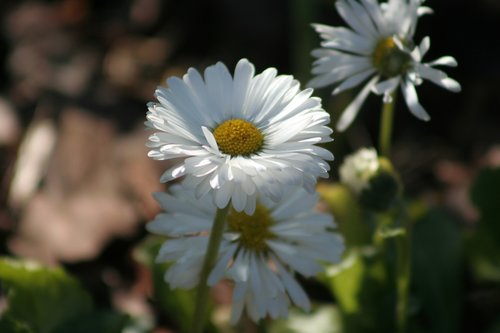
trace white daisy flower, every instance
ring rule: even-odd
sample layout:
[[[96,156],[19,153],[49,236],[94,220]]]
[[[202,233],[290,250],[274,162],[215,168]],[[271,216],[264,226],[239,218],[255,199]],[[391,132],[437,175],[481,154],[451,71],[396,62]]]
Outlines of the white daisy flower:
[[[340,180],[350,188],[357,194],[360,194],[365,189],[369,187],[369,182],[376,174],[379,169],[379,162],[376,150],[373,148],[362,148],[345,158],[344,163],[340,166],[339,171]]]
[[[208,279],[208,284],[213,285],[224,277],[234,281],[232,323],[237,323],[244,308],[255,322],[268,315],[274,318],[287,315],[288,308],[292,302],[306,311],[310,308],[309,300],[303,289],[293,277],[295,271],[309,278],[324,270],[320,262],[337,262],[344,248],[342,238],[331,230],[335,227],[330,215],[316,212],[314,208],[318,200],[318,195],[309,193],[299,187],[288,187],[286,200],[275,202],[260,196],[253,216],[231,209],[227,217],[226,224],[216,263]],[[211,199],[206,196],[198,200],[194,196],[193,191],[181,185],[170,186],[171,193],[156,193],[155,198],[167,212],[159,215],[147,227],[148,231],[169,237],[158,253],[157,262],[173,262],[164,277],[172,288],[191,288],[197,285],[216,209]]]
[[[206,69],[203,77],[191,67],[182,79],[174,77],[167,80],[168,88],[160,87],[156,90],[157,103],[149,103],[146,126],[158,131],[149,137],[150,157],[160,160],[178,158],[182,160],[162,175],[161,181],[166,182],[186,175],[186,183],[195,188],[197,199],[211,192],[217,207],[224,208],[231,199],[232,206],[239,212],[244,211],[251,215],[254,211],[257,193],[277,201],[283,196],[283,185],[301,185],[310,192],[314,191],[317,177],[328,177],[329,165],[324,161],[333,159],[331,152],[314,145],[331,141],[332,130],[326,126],[330,120],[329,115],[321,107],[321,99],[311,96],[313,89],[300,90],[299,82],[291,76],[277,75],[276,69],[271,68],[258,75],[254,75],[254,66],[244,58],[237,63],[233,78],[225,65],[220,62]]]
[[[427,63],[422,63],[422,58],[430,47],[430,38],[426,36],[418,46],[414,46],[413,39],[418,17],[433,11],[429,8],[421,6],[423,0],[390,0],[380,4],[375,0],[338,0],[335,4],[339,13],[351,28],[329,26],[318,24],[312,25],[322,38],[321,48],[313,50],[311,54],[317,59],[313,64],[312,74],[317,75],[308,84],[312,87],[322,87],[332,84],[338,84],[331,94],[337,94],[347,89],[355,87],[368,80],[359,93],[343,113],[337,125],[338,130],[343,131],[351,124],[370,91],[384,96],[384,103],[390,102],[390,95],[399,85],[410,111],[418,118],[426,121],[430,120],[430,116],[419,103],[415,87],[425,79],[456,93],[461,90],[459,83],[448,77],[446,73],[433,67],[439,65],[455,67],[458,62],[448,55]]]

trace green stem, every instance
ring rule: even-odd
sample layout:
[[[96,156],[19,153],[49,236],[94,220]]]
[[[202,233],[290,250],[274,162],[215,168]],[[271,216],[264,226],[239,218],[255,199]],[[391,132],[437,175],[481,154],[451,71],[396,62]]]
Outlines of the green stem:
[[[381,115],[380,123],[379,140],[379,152],[381,156],[387,157],[390,153],[391,142],[393,122],[394,107],[396,100],[396,95],[394,91],[391,95],[391,102],[383,104]]]
[[[405,333],[407,320],[408,308],[409,291],[411,267],[411,239],[410,226],[408,223],[405,227],[405,234],[399,237],[396,237],[397,261],[396,273],[397,297],[396,311],[397,329],[397,333]]]
[[[197,288],[195,309],[192,330],[193,333],[202,333],[204,329],[206,320],[209,302],[209,291],[210,289],[207,283],[208,277],[215,263],[217,256],[225,225],[226,217],[229,210],[230,204],[229,204],[224,208],[217,210],[212,227],[205,257],[200,275],[200,280]]]

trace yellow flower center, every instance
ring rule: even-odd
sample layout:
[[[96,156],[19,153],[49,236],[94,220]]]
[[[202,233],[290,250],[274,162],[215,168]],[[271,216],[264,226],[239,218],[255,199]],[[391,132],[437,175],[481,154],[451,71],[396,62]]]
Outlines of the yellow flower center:
[[[228,215],[227,220],[228,229],[232,232],[236,232],[240,234],[239,242],[242,247],[258,252],[265,251],[267,248],[266,240],[271,239],[275,237],[271,231],[270,228],[273,223],[273,220],[267,208],[257,203],[254,214],[251,217],[243,212],[238,212],[232,209]]]
[[[233,156],[241,155],[246,156],[253,154],[259,151],[263,144],[263,135],[254,125],[247,121],[240,119],[231,119],[222,123],[214,130],[213,134],[220,150],[224,153]]]
[[[401,50],[399,48],[394,41],[393,37],[389,37],[384,39],[383,39],[378,42],[372,55],[372,63],[379,71],[383,75],[387,77],[393,77],[405,73],[411,65],[411,57],[408,53]]]

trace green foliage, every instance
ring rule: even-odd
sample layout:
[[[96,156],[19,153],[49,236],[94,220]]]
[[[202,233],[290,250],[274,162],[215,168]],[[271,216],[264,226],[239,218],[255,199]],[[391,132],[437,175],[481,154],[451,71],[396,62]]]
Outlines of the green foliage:
[[[313,331],[316,333],[340,333],[344,332],[339,312],[337,308],[333,306],[319,306],[312,310],[311,313],[304,313],[294,309],[291,310],[288,319],[279,319],[272,322],[268,330],[269,333],[308,333]]]
[[[345,333],[382,332],[394,332],[394,292],[389,275],[388,277],[384,254],[371,247],[360,250],[351,250],[341,264],[328,267],[325,275],[322,279],[330,289],[335,296],[339,306]]]
[[[500,212],[499,208],[500,204],[500,168],[486,168],[480,171],[471,189],[471,198],[474,203],[479,209],[481,213],[481,220],[485,222],[480,228],[495,228],[491,230],[497,231],[497,235],[500,231]]]
[[[33,333],[33,331],[26,325],[20,322],[18,322],[9,317],[4,315],[0,320],[0,332],[5,333]]]
[[[78,332],[111,333],[117,333],[122,331],[127,317],[116,313],[95,311],[88,293],[83,290],[77,281],[60,268],[47,268],[32,262],[1,258],[0,263],[0,277],[1,285],[7,294],[8,307],[0,319],[0,331],[10,333],[55,333]]]
[[[354,195],[348,188],[341,184],[321,185],[318,190],[326,203],[339,226],[339,230],[345,239],[347,250],[343,260],[340,264],[327,267],[326,274],[320,279],[329,287],[337,302],[343,325],[343,332],[350,333],[357,333],[386,331],[390,332],[395,331],[395,293],[392,250],[384,245],[391,238],[404,236],[404,230],[399,226],[393,226],[394,213],[374,214],[363,209]]]
[[[500,188],[500,168],[487,168],[480,171],[471,189],[470,195],[473,202],[479,210],[480,214],[480,219],[475,233],[467,241],[468,253],[474,266],[475,272],[479,279],[500,282]]]
[[[397,292],[398,280],[396,276],[402,249],[396,246],[400,240],[410,237],[411,245],[411,284],[410,305],[403,313],[407,313],[411,322],[407,325],[409,332],[448,333],[459,331],[462,297],[463,241],[463,237],[457,223],[450,215],[438,210],[429,210],[418,203],[407,205],[402,203],[381,214],[366,214],[354,203],[348,203],[357,209],[356,215],[342,208],[349,197],[340,185],[334,185],[321,192],[335,216],[340,212],[340,220],[348,234],[355,231],[351,227],[373,236],[364,238],[368,243],[360,247],[360,242],[347,241],[348,249],[341,264],[327,267],[326,273],[321,279],[330,289],[337,301],[344,333],[395,332]],[[363,218],[369,217],[376,228],[372,232]],[[404,228],[410,221],[414,221],[410,229]]]
[[[8,293],[9,306],[4,316],[26,323],[35,332],[44,333],[53,332],[57,325],[91,309],[91,301],[89,296],[79,285],[77,281],[67,275],[62,269],[56,268],[50,269],[32,263],[1,259],[0,264],[0,277],[3,287],[7,289]]]
[[[414,332],[438,333],[459,332],[462,297],[463,242],[461,233],[456,222],[445,212],[437,210],[431,210],[414,225],[412,232],[412,283],[414,287],[413,296],[414,307],[416,307],[413,322]]]
[[[124,327],[128,325],[130,321],[129,316],[111,311],[106,311],[102,310],[100,311],[91,311],[74,318],[57,327],[54,333],[65,333],[69,332],[74,333],[87,333],[91,332],[110,333],[115,333],[122,332]]]
[[[149,237],[136,249],[135,256],[137,260],[150,268],[152,272],[154,292],[153,298],[159,308],[162,312],[167,314],[170,319],[175,322],[181,332],[188,332],[191,328],[195,302],[195,290],[182,290],[180,289],[172,290],[164,280],[164,275],[170,264],[160,264],[153,262],[164,240],[157,237]],[[212,332],[216,332],[216,328],[209,324],[206,330],[207,333]]]
[[[322,200],[326,203],[329,210],[334,217],[337,224],[339,233],[342,235],[348,248],[355,246],[362,246],[371,243],[371,231],[373,228],[373,224],[363,212],[356,198],[350,189],[343,185],[338,183],[332,184],[322,184],[318,185],[318,192],[320,193]]]
[[[379,169],[375,175],[369,180],[369,187],[361,192],[360,199],[361,204],[368,209],[378,212],[383,212],[387,210],[392,206],[399,196],[401,191],[399,176],[395,171],[388,159],[381,157],[383,158],[379,158]]]

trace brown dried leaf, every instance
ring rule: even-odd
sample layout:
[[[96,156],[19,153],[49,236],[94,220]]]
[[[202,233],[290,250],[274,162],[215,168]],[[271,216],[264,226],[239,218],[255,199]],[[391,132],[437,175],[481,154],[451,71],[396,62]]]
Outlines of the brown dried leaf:
[[[54,123],[49,119],[42,119],[34,122],[28,130],[20,147],[9,192],[8,201],[10,206],[17,209],[25,205],[28,199],[32,196],[44,174],[55,143],[57,134]]]
[[[20,137],[21,131],[19,120],[12,105],[4,98],[0,96],[0,146],[10,146],[14,144],[18,141]]]
[[[65,110],[61,116],[59,139],[45,181],[45,185],[29,203],[22,215],[17,234],[10,242],[11,249],[17,254],[35,258],[47,262],[88,260],[98,255],[102,248],[114,237],[126,237],[135,233],[140,222],[147,218],[152,218],[159,210],[150,193],[163,189],[159,180],[160,174],[160,163],[148,159],[145,145],[147,133],[142,129],[129,135],[119,135],[110,122],[96,117],[74,108]]]

